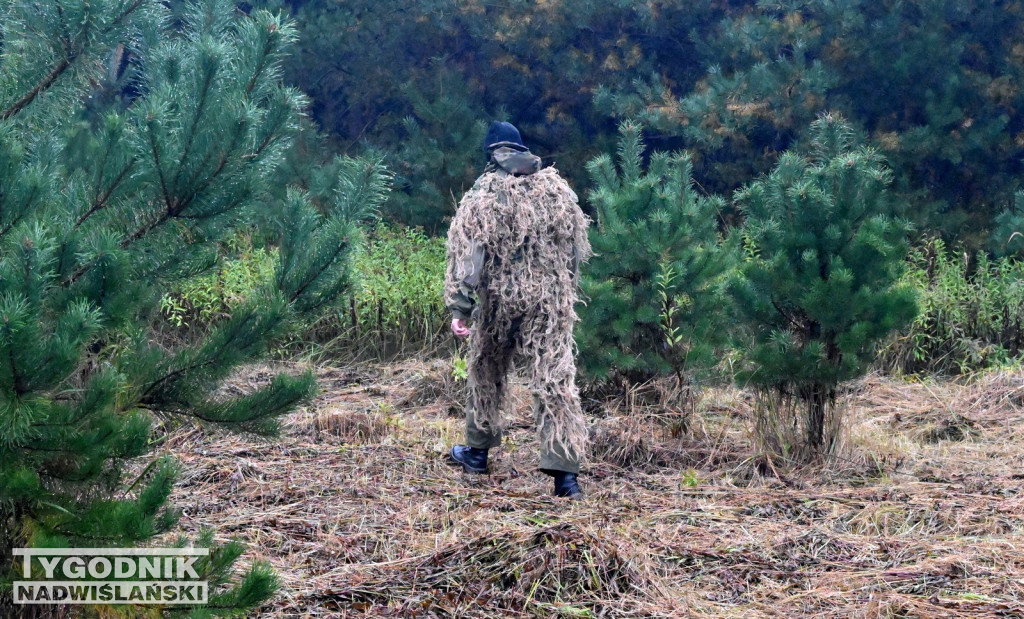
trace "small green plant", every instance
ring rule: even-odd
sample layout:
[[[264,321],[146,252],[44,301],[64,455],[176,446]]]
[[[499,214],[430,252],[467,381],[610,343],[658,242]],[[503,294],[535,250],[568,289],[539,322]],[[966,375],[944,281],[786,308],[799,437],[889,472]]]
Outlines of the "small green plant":
[[[464,381],[468,379],[468,366],[467,359],[461,355],[455,357],[453,360],[453,367],[452,374],[458,381]]]
[[[662,332],[665,337],[666,343],[669,348],[675,348],[684,342],[684,336],[683,327],[678,324],[677,316],[680,310],[691,305],[692,301],[685,293],[677,296],[672,295],[670,291],[676,279],[676,273],[670,263],[662,262],[660,271],[655,278],[655,286],[661,306],[660,321]]]

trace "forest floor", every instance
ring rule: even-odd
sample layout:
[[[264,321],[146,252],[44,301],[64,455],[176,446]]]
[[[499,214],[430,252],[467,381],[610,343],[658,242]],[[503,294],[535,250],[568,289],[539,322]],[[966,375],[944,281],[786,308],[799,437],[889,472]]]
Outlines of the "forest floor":
[[[180,524],[187,533],[212,525],[220,538],[237,537],[250,544],[245,560],[266,559],[280,574],[280,592],[260,613],[267,617],[1024,617],[1024,374],[993,373],[969,383],[908,381],[872,376],[855,383],[844,397],[850,422],[840,457],[828,466],[772,473],[749,439],[750,396],[736,389],[709,389],[689,417],[657,405],[656,389],[605,402],[590,415],[593,454],[580,480],[587,497],[579,501],[552,498],[550,478],[539,474],[527,390],[516,383],[506,445],[494,455],[490,476],[468,475],[446,465],[444,455],[462,437],[461,390],[444,361],[318,369],[323,393],[309,406],[286,417],[281,438],[270,440],[189,427],[173,431],[165,447],[183,462],[183,474],[171,499],[185,512]],[[242,392],[269,379],[271,368],[251,368],[230,387]]]

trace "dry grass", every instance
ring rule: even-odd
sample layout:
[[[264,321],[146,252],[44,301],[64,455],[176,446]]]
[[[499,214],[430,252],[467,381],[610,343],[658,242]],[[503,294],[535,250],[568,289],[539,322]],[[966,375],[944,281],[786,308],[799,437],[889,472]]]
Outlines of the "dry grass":
[[[181,524],[187,531],[214,525],[221,536],[239,536],[251,544],[249,556],[269,560],[279,572],[284,586],[261,616],[328,617],[999,617],[1024,615],[1024,374],[996,374],[968,384],[908,382],[872,377],[854,384],[846,397],[851,419],[838,459],[824,468],[772,472],[748,440],[751,398],[732,389],[712,389],[685,420],[656,400],[609,401],[592,423],[593,456],[581,480],[588,497],[575,503],[549,497],[550,479],[534,472],[537,457],[527,394],[516,386],[510,432],[489,476],[467,476],[445,465],[444,452],[462,436],[458,387],[443,363],[410,362],[399,365],[321,370],[323,393],[313,406],[290,416],[283,437],[273,442],[183,428],[166,445],[183,462],[185,473],[172,499],[186,511]],[[236,382],[242,391],[268,374],[255,372]]]

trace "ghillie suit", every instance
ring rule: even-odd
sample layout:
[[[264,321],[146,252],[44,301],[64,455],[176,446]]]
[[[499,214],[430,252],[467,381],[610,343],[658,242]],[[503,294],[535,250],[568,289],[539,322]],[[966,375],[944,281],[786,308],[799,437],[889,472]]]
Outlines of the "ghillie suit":
[[[541,470],[578,473],[587,435],[575,380],[573,325],[578,319],[574,307],[577,297],[579,263],[591,255],[587,232],[588,220],[579,207],[577,196],[553,168],[539,169],[539,159],[512,147],[494,150],[487,170],[463,197],[448,232],[448,261],[444,298],[456,317],[475,321],[470,338],[466,440],[470,448],[485,449],[501,445],[502,431],[501,410],[504,404],[507,375],[513,362],[525,364],[534,401],[534,418],[541,446]]]

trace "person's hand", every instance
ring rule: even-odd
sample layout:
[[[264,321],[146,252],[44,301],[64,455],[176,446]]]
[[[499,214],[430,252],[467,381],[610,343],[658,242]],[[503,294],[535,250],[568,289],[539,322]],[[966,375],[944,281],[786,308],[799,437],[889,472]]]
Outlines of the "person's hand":
[[[452,321],[451,326],[453,333],[458,337],[465,337],[469,335],[470,331],[463,320],[455,317]]]

